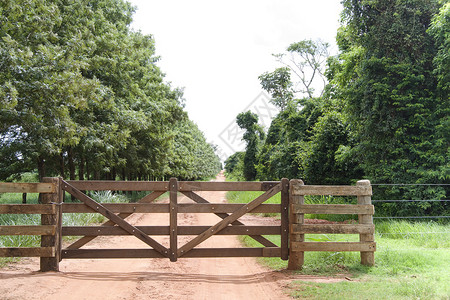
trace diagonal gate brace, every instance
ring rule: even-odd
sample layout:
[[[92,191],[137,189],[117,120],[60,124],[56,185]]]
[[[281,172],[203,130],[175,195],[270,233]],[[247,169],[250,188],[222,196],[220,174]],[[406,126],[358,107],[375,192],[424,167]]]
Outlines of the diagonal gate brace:
[[[248,236],[252,238],[256,241],[262,244],[263,246],[268,247],[278,247],[278,246],[269,240],[264,237],[260,235],[250,235]],[[210,203],[210,202],[194,192],[188,191],[190,192],[181,192],[185,195],[197,203]],[[216,213],[214,214],[223,219],[224,219],[230,215],[226,213]],[[233,222],[232,221],[231,225],[245,225],[245,224],[237,220]]]
[[[66,249],[78,249],[80,248],[91,241],[97,237],[98,236],[85,236],[66,247]],[[166,192],[162,191],[154,191],[144,197],[140,200],[139,199],[138,203],[148,203],[152,202],[160,196],[164,194]],[[123,219],[124,219],[132,215],[134,213],[120,213],[117,215]],[[102,224],[100,225],[102,226],[113,226],[115,223],[110,220],[109,220]]]
[[[97,202],[80,191],[65,181],[62,181],[62,189],[68,192],[72,195],[97,212],[101,214],[113,222],[126,231],[130,234],[136,236],[136,237],[150,246],[155,250],[164,256],[168,258],[168,249],[163,246],[136,227],[127,222],[122,218],[118,216],[104,206]]]
[[[215,225],[211,227],[178,249],[178,257],[180,257],[213,235],[225,228],[233,222],[245,214],[250,212],[255,208],[272,197],[276,194],[282,190],[281,184],[278,184],[272,188],[252,201],[242,207]]]

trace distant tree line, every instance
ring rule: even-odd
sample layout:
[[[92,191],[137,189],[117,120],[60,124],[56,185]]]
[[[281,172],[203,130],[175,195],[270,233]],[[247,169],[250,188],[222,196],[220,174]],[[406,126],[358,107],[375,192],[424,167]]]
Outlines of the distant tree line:
[[[37,170],[39,177],[50,176],[61,176],[72,179],[119,179],[128,180],[161,179],[174,176],[184,179],[199,179],[215,175],[221,168],[220,160],[214,152],[214,147],[206,142],[204,135],[188,117],[184,109],[182,90],[172,86],[164,80],[164,75],[157,65],[158,58],[155,54],[155,43],[152,37],[130,29],[134,9],[128,2],[120,0],[93,0],[68,1],[62,0],[5,0],[0,5],[0,180],[11,179],[27,171]]]
[[[225,168],[228,172],[245,179],[277,180],[283,177],[301,178],[308,184],[350,184],[361,178],[370,179],[372,183],[450,184],[450,103],[449,99],[450,83],[450,5],[447,1],[433,0],[391,1],[387,0],[365,1],[344,0],[340,27],[337,34],[339,55],[328,57],[327,46],[324,42],[307,40],[291,44],[283,54],[275,55],[284,67],[262,74],[259,78],[264,89],[271,94],[274,104],[280,108],[280,112],[273,120],[266,136],[258,140],[257,153],[251,165],[245,162],[246,153],[237,153],[228,158]],[[446,199],[449,194],[449,186],[415,186],[402,193],[395,187],[377,191],[377,199]],[[416,203],[387,203],[386,210],[438,215],[449,212],[448,202],[420,202]],[[315,91],[311,82],[319,78],[328,80],[322,91]],[[256,169],[255,176],[247,177],[248,169]]]

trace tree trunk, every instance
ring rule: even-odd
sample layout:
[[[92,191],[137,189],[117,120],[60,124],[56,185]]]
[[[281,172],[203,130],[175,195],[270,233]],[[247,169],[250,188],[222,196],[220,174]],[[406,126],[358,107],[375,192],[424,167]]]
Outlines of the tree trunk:
[[[76,179],[75,174],[75,168],[73,155],[73,151],[72,147],[69,147],[68,152],[68,160],[69,172],[69,176],[70,180],[74,180]]]
[[[79,175],[79,180],[84,180],[84,173],[85,161],[83,153],[80,153],[80,159],[78,173],[79,173],[78,177]]]
[[[39,156],[37,162],[38,169],[39,181],[41,182],[44,177],[46,177],[45,162],[44,158],[41,156]]]
[[[64,166],[64,156],[62,151],[60,154],[60,158],[59,156],[60,160],[59,159],[60,164],[60,175],[63,179],[65,177],[64,174],[65,173]]]

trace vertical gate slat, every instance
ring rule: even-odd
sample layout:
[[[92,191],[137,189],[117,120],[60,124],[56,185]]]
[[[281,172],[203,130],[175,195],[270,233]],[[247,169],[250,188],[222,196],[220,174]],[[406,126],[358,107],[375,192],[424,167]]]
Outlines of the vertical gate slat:
[[[177,212],[178,214],[177,200],[178,182],[176,178],[171,178],[169,182],[169,188],[170,194],[169,192],[170,203],[169,207],[170,213],[170,253],[169,257],[172,262],[176,262],[178,257],[177,252],[178,245],[177,238]]]

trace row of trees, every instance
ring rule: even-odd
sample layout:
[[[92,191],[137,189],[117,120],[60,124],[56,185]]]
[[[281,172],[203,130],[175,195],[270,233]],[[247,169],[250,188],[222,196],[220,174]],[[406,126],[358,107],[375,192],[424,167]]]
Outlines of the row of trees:
[[[303,178],[307,184],[348,184],[362,178],[368,178],[374,183],[402,184],[406,183],[423,184],[448,184],[450,180],[449,146],[450,136],[450,103],[449,99],[450,81],[450,45],[448,37],[450,33],[450,4],[437,0],[391,1],[386,0],[366,1],[343,0],[342,25],[337,32],[337,41],[340,51],[338,55],[327,58],[327,45],[319,41],[303,41],[290,45],[285,54],[275,55],[284,66],[270,73],[265,73],[260,76],[262,87],[271,94],[274,102],[282,112],[273,120],[265,138],[259,140],[253,166],[240,158],[248,155],[236,153],[226,161],[226,170],[248,179]],[[449,193],[447,186],[419,186],[401,193],[399,188],[378,190],[377,199],[445,199]],[[443,202],[422,202],[418,205],[405,204],[416,213],[433,213],[440,214],[448,209]],[[323,89],[314,91],[312,87],[317,87],[326,76],[328,82]],[[256,169],[255,177],[245,176],[248,168]],[[326,59],[326,69],[322,62]],[[310,84],[318,79],[318,83]]]
[[[7,0],[0,3],[0,157],[0,180],[5,180],[26,171],[37,170],[40,177],[59,175],[73,179],[152,179],[176,176],[182,179],[197,179],[211,176],[220,170],[220,160],[214,153],[214,147],[206,142],[204,136],[183,110],[182,90],[173,87],[164,80],[164,75],[158,67],[154,41],[152,37],[130,29],[134,9],[128,2],[121,0],[84,0],[76,1],[56,0]]]

